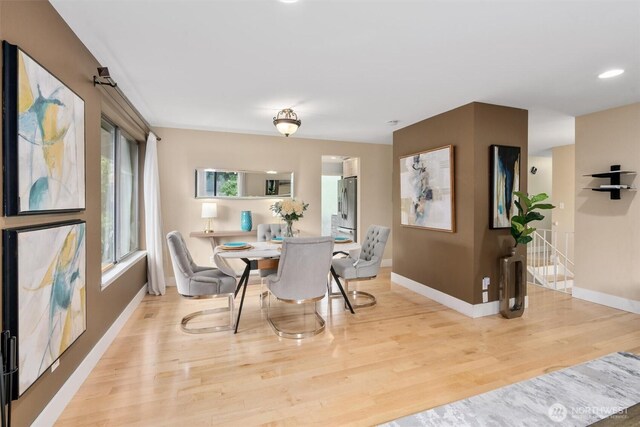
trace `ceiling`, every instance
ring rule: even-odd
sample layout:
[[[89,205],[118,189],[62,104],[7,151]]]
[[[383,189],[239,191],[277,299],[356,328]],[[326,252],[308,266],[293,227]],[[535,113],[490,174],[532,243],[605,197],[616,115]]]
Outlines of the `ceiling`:
[[[640,3],[636,1],[425,1],[303,0],[289,5],[276,0],[180,1],[50,0],[53,5],[97,59],[109,69],[123,91],[153,126],[174,127],[275,135],[272,118],[281,108],[292,107],[303,121],[296,137],[379,143],[392,143],[392,131],[469,102],[478,101],[530,109],[530,151],[540,154],[552,146],[573,143],[573,116],[640,101]],[[596,76],[609,68],[624,68],[625,74],[603,81]],[[394,127],[386,122],[392,120],[400,120]]]

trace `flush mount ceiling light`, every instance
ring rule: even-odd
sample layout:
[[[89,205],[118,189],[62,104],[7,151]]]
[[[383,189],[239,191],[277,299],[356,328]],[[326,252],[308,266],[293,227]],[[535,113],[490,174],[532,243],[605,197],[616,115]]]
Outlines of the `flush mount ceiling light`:
[[[276,117],[273,118],[273,123],[276,127],[279,132],[287,137],[297,131],[301,124],[301,120],[299,120],[297,114],[291,109],[287,108],[278,112]]]
[[[618,76],[624,73],[624,69],[613,69],[603,72],[597,76],[601,79],[606,79]]]

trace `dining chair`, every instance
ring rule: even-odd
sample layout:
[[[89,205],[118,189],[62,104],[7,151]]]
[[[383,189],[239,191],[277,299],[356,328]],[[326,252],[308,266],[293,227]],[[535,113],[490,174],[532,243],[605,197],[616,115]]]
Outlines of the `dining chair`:
[[[236,286],[236,278],[228,275],[216,268],[199,266],[195,264],[181,234],[177,231],[171,231],[166,237],[174,272],[178,293],[183,297],[191,299],[217,298],[222,297],[228,298],[228,306],[221,308],[202,310],[189,314],[182,318],[180,326],[184,332],[196,334],[229,330],[233,329],[235,320],[234,311],[234,293]],[[200,316],[229,311],[229,325],[194,328],[187,325],[192,320]]]
[[[326,278],[330,270],[333,253],[333,237],[311,237],[309,238],[284,238],[277,273],[266,278],[266,283],[269,294],[269,300],[267,306],[267,319],[276,334],[281,337],[298,339],[312,336],[321,333],[325,328],[325,321],[318,312],[316,304],[326,295]],[[292,304],[314,304],[314,329],[303,328],[302,330],[286,330],[276,321],[281,321],[292,316],[281,316],[275,319],[271,314],[271,295],[281,302]],[[305,313],[301,319],[305,321]]]
[[[276,223],[271,224],[258,224],[257,229],[257,241],[269,241],[275,237],[282,237],[284,230],[286,226],[282,224]]]
[[[271,241],[275,237],[282,237],[284,230],[286,226],[281,224],[258,224],[257,229],[257,241],[261,242],[266,241],[266,242]],[[262,279],[272,274],[276,274],[278,269],[259,269],[259,274]]]
[[[377,275],[379,271],[387,241],[390,233],[390,228],[377,225],[371,225],[368,229],[360,253],[359,258],[355,259],[351,257],[346,252],[340,252],[348,257],[332,259],[332,274],[337,282],[341,277],[345,283],[344,289],[346,293],[352,297],[352,307],[357,308],[369,307],[376,304],[376,297],[370,293],[358,290],[349,291],[349,286],[350,282],[374,279]],[[358,298],[366,300],[367,302],[357,303]],[[330,292],[330,296],[341,296],[341,294],[334,294]]]

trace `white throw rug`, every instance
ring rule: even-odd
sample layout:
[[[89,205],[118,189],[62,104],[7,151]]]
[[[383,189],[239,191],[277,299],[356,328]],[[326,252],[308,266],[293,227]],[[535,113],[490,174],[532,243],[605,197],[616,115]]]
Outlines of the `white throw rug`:
[[[576,366],[557,371],[469,398],[392,421],[383,425],[396,427],[431,426],[471,426],[475,427],[514,426],[586,426],[613,415],[625,419],[626,409],[640,402],[640,356],[621,352],[612,354]]]

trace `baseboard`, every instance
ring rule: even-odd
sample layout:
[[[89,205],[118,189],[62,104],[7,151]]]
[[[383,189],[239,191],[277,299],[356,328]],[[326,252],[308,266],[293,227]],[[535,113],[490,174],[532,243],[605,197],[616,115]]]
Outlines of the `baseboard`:
[[[145,284],[126,307],[80,364],[34,421],[31,427],[47,427],[53,425],[96,365],[102,356],[117,336],[120,331],[147,293],[147,284]]]
[[[392,259],[383,259],[381,263],[381,267],[392,267]]]
[[[640,301],[625,298],[587,289],[573,286],[572,291],[572,296],[579,299],[603,305],[625,311],[637,314],[640,314]]]
[[[455,310],[471,318],[475,318],[499,314],[500,310],[499,305],[499,301],[495,301],[479,304],[471,304],[435,289],[429,287],[406,277],[393,272],[391,274],[391,281],[412,291],[418,294],[426,297]],[[525,298],[525,308],[528,307],[528,295]]]

